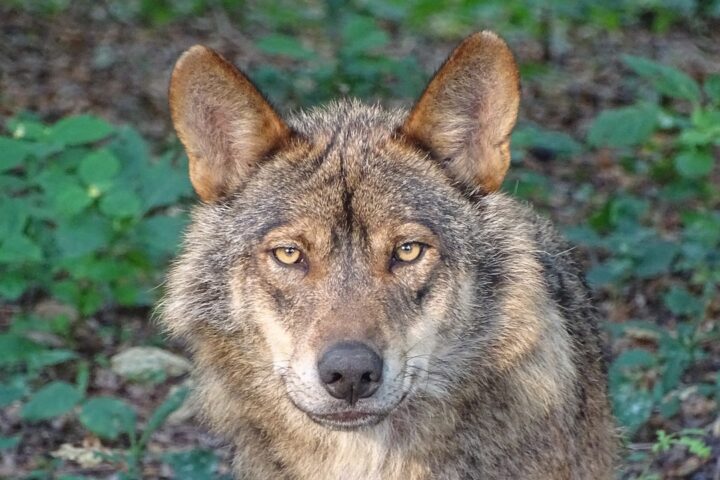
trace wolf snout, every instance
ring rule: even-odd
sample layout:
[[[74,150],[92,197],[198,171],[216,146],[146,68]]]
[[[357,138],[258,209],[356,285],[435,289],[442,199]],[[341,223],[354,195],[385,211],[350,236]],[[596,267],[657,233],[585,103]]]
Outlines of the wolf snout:
[[[331,345],[321,357],[317,365],[320,378],[323,385],[330,395],[336,398],[346,400],[350,405],[354,405],[360,398],[366,398],[372,396],[377,390],[382,382],[383,359],[369,346],[359,341],[343,341]]]

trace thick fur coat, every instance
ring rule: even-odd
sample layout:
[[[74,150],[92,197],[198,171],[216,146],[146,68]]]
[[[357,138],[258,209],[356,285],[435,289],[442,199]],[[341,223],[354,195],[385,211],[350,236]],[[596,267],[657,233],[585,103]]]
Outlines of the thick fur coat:
[[[198,389],[196,400],[209,424],[235,442],[238,479],[611,479],[616,441],[607,398],[602,344],[587,287],[569,248],[544,218],[498,190],[509,165],[509,138],[519,106],[519,80],[512,54],[500,38],[485,31],[470,37],[454,51],[410,112],[388,111],[347,99],[282,120],[243,75],[213,51],[195,46],[178,61],[171,85],[172,118],[190,157],[190,178],[203,203],[195,208],[182,251],[170,274],[162,318],[167,331],[186,340],[195,360]],[[343,341],[358,341],[382,357],[382,374],[373,394],[360,398],[335,398],[318,373],[318,360],[329,347]],[[410,260],[402,252],[420,253]]]

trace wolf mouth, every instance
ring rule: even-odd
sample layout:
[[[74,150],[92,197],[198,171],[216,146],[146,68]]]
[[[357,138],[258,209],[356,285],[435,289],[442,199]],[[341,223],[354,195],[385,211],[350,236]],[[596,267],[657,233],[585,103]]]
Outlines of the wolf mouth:
[[[405,403],[409,395],[410,391],[406,391],[395,404],[386,410],[374,411],[366,411],[351,409],[337,412],[323,413],[317,413],[309,412],[301,408],[296,403],[295,406],[302,411],[314,422],[329,428],[339,430],[352,430],[376,425],[380,423]]]
[[[380,423],[406,403],[411,394],[415,389],[416,384],[415,380],[416,372],[412,371],[409,384],[404,386],[401,391],[396,391],[397,396],[386,405],[363,405],[361,401],[359,405],[349,405],[320,408],[316,409],[308,405],[304,405],[302,401],[291,393],[292,389],[286,391],[288,399],[293,406],[305,414],[314,422],[325,427],[336,430],[353,430],[361,428],[374,426]],[[286,382],[292,382],[293,376],[291,368],[289,372],[282,372],[281,377]],[[407,375],[408,365],[404,366],[398,377]]]
[[[308,413],[309,418],[318,423],[324,426],[332,428],[346,430],[375,425],[381,422],[387,415],[387,413],[375,413],[350,410],[341,412],[325,414],[314,414]]]

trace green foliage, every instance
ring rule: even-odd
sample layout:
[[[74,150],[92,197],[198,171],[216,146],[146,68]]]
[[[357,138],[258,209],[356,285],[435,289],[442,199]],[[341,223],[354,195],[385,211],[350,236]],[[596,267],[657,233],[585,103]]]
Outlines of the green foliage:
[[[693,365],[707,357],[704,346],[716,338],[717,330],[708,317],[720,283],[720,230],[719,191],[712,179],[717,171],[717,148],[720,143],[720,115],[717,77],[711,75],[702,86],[683,72],[644,58],[625,56],[623,61],[637,76],[642,95],[636,104],[600,113],[589,129],[587,142],[594,148],[611,148],[622,161],[627,177],[631,179],[630,188],[607,196],[596,206],[586,225],[569,230],[569,237],[604,255],[588,272],[588,281],[612,293],[653,281],[657,297],[672,323],[664,329],[653,322],[632,321],[612,326],[612,334],[617,340],[637,337],[644,339],[642,346],[626,349],[613,360],[609,376],[614,412],[630,439],[641,434],[653,417],[669,420],[677,415],[681,405],[680,392],[686,388],[687,375]],[[702,440],[703,431],[684,431],[668,434],[660,430],[652,452],[659,454],[675,446],[685,446],[695,455],[705,458],[711,453]],[[661,223],[667,212],[677,215],[680,221],[673,228]],[[699,384],[698,391],[707,396],[714,396],[715,388]],[[639,478],[658,478],[649,472],[651,459],[645,459],[647,468]]]
[[[74,387],[66,382],[57,381],[49,384],[34,393],[23,407],[21,413],[22,418],[29,421],[35,421],[44,420],[62,415],[72,410],[75,406],[82,398],[83,394]]]
[[[565,158],[580,154],[583,150],[583,146],[577,141],[567,134],[562,132],[550,131],[535,125],[521,125],[515,129],[512,135],[512,140],[511,144],[513,149],[535,150],[539,149],[550,152],[554,155]],[[518,156],[514,154],[514,158]]]
[[[146,145],[136,132],[128,128],[114,128],[99,118],[83,115],[64,119],[49,127],[30,119],[17,118],[9,122],[10,136],[0,138],[4,153],[0,162],[0,209],[5,213],[0,221],[0,267],[6,272],[0,280],[0,298],[15,300],[30,291],[44,291],[63,302],[74,306],[84,315],[92,314],[104,306],[116,303],[129,306],[150,305],[154,299],[149,290],[158,283],[159,269],[175,251],[176,240],[185,222],[184,216],[168,213],[166,207],[173,205],[191,191],[183,170],[169,154],[154,162],[151,158]]]
[[[84,329],[84,318],[112,306],[149,306],[157,299],[155,290],[169,258],[174,254],[185,219],[175,206],[191,193],[184,166],[172,151],[154,160],[147,145],[136,131],[127,127],[115,127],[96,117],[84,115],[64,118],[51,126],[43,124],[30,117],[18,117],[7,122],[9,134],[0,138],[0,270],[0,300],[19,301],[28,295],[53,297],[62,308],[51,318],[25,313],[13,316],[8,332],[0,333],[0,408],[20,403],[20,419],[35,425],[64,415],[105,441],[129,442],[130,448],[118,452],[114,459],[128,471],[127,478],[138,478],[149,437],[183,401],[186,391],[174,394],[155,412],[143,430],[137,428],[135,411],[121,400],[110,397],[86,397],[91,368],[75,349],[75,329]],[[0,448],[11,448],[22,441],[21,436],[0,437]],[[62,379],[47,381],[48,376],[56,378],[62,364]],[[67,376],[75,374],[74,384],[67,381]]]
[[[216,475],[217,464],[218,460],[213,451],[198,449],[166,454],[162,459],[172,468],[175,478],[191,478],[197,480],[210,480],[223,478]]]
[[[706,434],[704,431],[696,429],[684,429],[679,432],[671,434],[668,434],[663,430],[656,431],[657,439],[652,448],[652,452],[656,453],[669,451],[673,446],[685,446],[692,454],[704,459],[708,459],[711,453],[711,449],[705,442],[702,437]]]
[[[136,420],[136,415],[133,409],[121,400],[110,397],[96,397],[87,401],[83,406],[79,415],[79,421],[89,430],[99,437],[104,439],[115,440],[122,434],[130,434],[134,431]]]
[[[387,50],[391,37],[387,27],[360,10],[343,9],[329,1],[322,16],[311,16],[311,9],[302,20],[302,28],[297,24],[287,29],[290,33],[272,33],[260,37],[256,45],[259,50],[278,60],[290,62],[277,67],[266,64],[250,71],[251,77],[260,84],[273,100],[284,105],[308,106],[317,104],[339,96],[411,98],[420,93],[422,74],[417,60],[411,56],[389,56]],[[287,14],[288,9],[281,9],[280,13],[268,8],[256,13],[266,21],[284,23],[283,19],[275,16]],[[308,30],[315,33],[313,42],[301,42],[295,34],[302,31],[305,38],[309,38]]]
[[[640,105],[603,111],[594,121],[588,134],[588,142],[594,147],[631,147],[645,143],[656,128],[658,111],[654,105],[642,104]]]
[[[623,55],[623,62],[638,75],[652,84],[658,93],[673,98],[688,100],[698,104],[701,98],[701,92],[699,87],[695,81],[683,72],[671,67],[660,64],[646,58],[628,55]]]
[[[147,446],[151,436],[160,428],[170,415],[182,405],[188,394],[188,388],[179,388],[167,396],[167,398],[152,413],[143,430],[137,428],[135,411],[121,400],[109,397],[96,397],[87,401],[82,408],[79,417],[80,422],[91,431],[102,438],[113,440],[117,439],[120,435],[127,435],[130,445],[128,449],[115,450],[111,453],[95,452],[105,460],[120,465],[124,471],[119,477],[125,480],[138,480],[142,478],[142,462],[147,454]]]

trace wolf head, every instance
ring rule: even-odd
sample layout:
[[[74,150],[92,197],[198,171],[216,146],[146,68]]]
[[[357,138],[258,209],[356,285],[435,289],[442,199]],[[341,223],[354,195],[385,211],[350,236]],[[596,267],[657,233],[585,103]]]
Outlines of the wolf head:
[[[516,64],[506,44],[491,32],[481,32],[466,39],[448,58],[409,113],[344,101],[282,119],[245,76],[212,50],[197,45],[181,56],[171,77],[170,100],[174,125],[189,156],[191,182],[203,203],[195,209],[183,252],[171,272],[163,319],[171,332],[189,339],[204,381],[224,397],[223,407],[250,418],[271,407],[278,415],[301,416],[332,429],[354,429],[383,422],[403,405],[431,396],[440,396],[512,361],[533,338],[533,326],[522,321],[497,321],[533,303],[534,262],[521,269],[528,248],[522,231],[508,235],[498,219],[503,197],[497,193],[510,162],[509,138],[519,107],[519,79]]]

